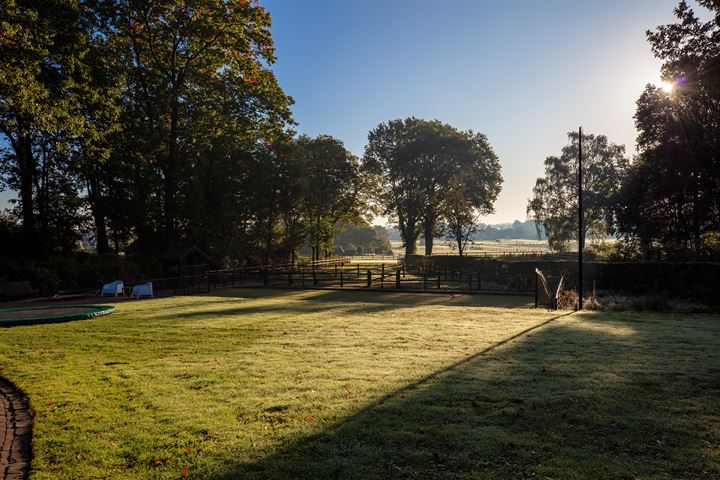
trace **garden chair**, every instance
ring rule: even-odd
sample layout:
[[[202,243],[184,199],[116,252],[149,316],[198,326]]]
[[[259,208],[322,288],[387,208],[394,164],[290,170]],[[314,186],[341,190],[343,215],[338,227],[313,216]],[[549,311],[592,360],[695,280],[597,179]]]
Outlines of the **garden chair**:
[[[116,298],[118,294],[124,295],[124,284],[122,280],[117,280],[102,286],[100,295],[101,297],[106,294],[110,294],[115,296]]]
[[[132,288],[131,297],[135,297],[138,299],[142,296],[148,296],[152,299],[154,297],[153,292],[153,286],[152,282],[147,282],[147,283],[136,285]]]

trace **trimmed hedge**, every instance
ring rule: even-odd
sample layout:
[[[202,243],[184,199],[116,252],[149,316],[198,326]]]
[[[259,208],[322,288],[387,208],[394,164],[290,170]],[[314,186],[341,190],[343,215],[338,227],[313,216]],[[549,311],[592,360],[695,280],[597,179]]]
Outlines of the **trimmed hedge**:
[[[78,253],[69,255],[50,258],[46,260],[41,260],[5,257],[0,257],[0,280],[15,281],[30,281],[33,287],[39,289],[41,295],[46,296],[57,294],[59,290],[96,289],[104,284],[117,279],[129,280],[142,278],[143,274],[137,265],[121,257],[110,255],[100,255],[84,253]]]
[[[637,295],[660,294],[671,297],[685,298],[716,304],[720,303],[720,262],[610,262],[588,261],[583,264],[583,281],[586,293],[594,287],[598,290]],[[567,288],[575,288],[577,283],[577,262],[570,260],[503,260],[478,257],[436,256],[426,257],[418,255],[408,258],[406,265],[407,269],[436,271],[445,269],[466,270],[485,275],[502,274],[532,274],[538,268],[546,274],[555,276],[564,275]]]

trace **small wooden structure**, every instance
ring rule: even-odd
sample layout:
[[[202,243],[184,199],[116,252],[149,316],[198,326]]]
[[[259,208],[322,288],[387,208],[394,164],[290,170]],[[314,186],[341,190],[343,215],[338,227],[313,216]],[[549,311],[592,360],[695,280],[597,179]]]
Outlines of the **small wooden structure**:
[[[166,276],[171,277],[184,276],[188,267],[205,266],[209,265],[209,256],[194,245],[176,245],[169,248],[160,256],[163,266],[163,270]]]

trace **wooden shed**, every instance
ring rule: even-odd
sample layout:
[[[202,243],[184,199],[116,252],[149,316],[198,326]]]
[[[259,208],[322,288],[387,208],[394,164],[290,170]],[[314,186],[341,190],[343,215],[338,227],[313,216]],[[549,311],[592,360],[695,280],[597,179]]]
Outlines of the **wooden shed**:
[[[194,245],[176,245],[167,249],[160,257],[163,267],[164,272],[166,276],[185,276],[187,267],[200,266],[207,266],[210,260],[208,255]]]

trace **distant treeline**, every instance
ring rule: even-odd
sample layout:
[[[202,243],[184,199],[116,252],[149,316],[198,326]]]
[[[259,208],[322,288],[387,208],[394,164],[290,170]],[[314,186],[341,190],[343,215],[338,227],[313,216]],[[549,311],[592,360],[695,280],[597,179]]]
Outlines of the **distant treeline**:
[[[475,233],[470,234],[469,241],[510,239],[543,240],[548,239],[543,230],[538,233],[535,222],[531,220],[521,221],[517,220],[512,223],[488,224],[481,223],[477,224]],[[402,241],[400,231],[394,228],[388,228],[389,239],[393,241]],[[435,238],[443,238],[441,235]]]

